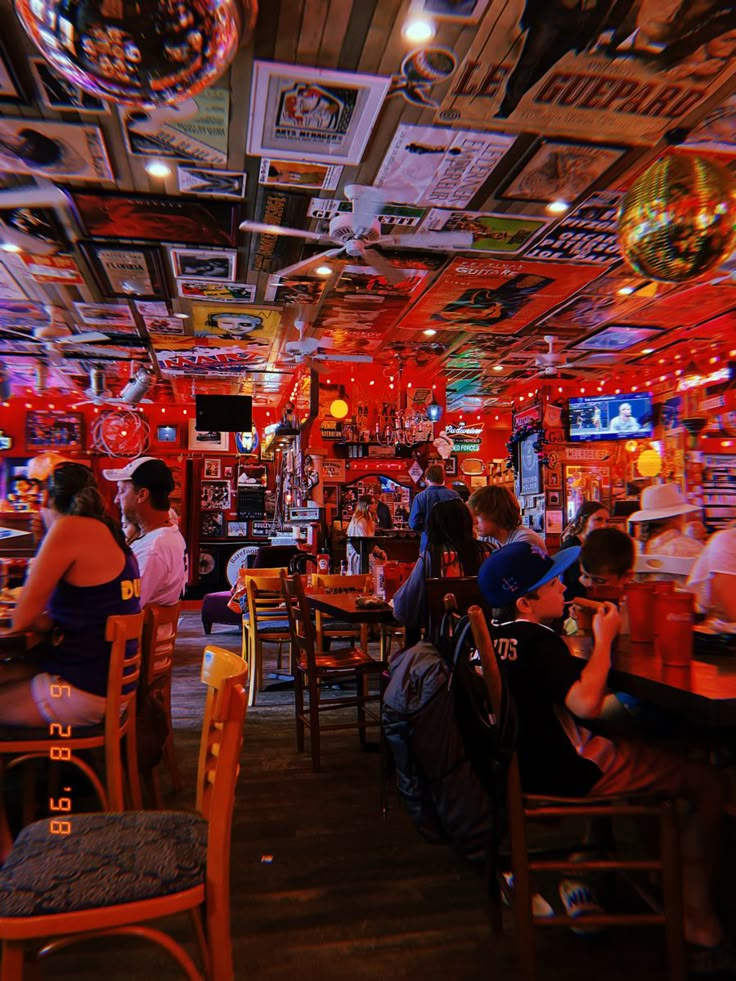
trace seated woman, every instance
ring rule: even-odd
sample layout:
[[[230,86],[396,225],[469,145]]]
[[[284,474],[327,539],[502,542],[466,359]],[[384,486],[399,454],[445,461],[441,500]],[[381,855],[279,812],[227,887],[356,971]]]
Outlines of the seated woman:
[[[31,567],[13,618],[12,631],[50,631],[51,643],[42,646],[26,662],[0,665],[0,725],[43,726],[56,722],[82,725],[97,724],[104,716],[110,645],[105,639],[106,622],[109,615],[138,613],[140,585],[137,561],[123,541],[122,534],[107,514],[90,469],[77,463],[63,463],[49,476],[41,507],[48,532]],[[51,686],[62,680],[72,689],[59,698],[51,695]]]
[[[427,527],[428,547],[419,557],[409,578],[395,594],[393,604],[395,618],[406,627],[418,629],[427,625],[428,615],[425,579],[430,578],[476,576],[480,565],[491,552],[491,546],[475,539],[473,533],[473,520],[469,509],[460,498],[437,502],[430,512]]]
[[[346,531],[347,539],[346,554],[348,565],[348,575],[358,575],[365,571],[361,566],[361,553],[352,540],[356,538],[372,537],[375,533],[377,525],[373,499],[370,495],[361,495],[357,500],[355,510]],[[386,560],[386,553],[378,547],[374,545],[370,553],[375,559]]]
[[[716,634],[729,634],[736,635],[736,525],[713,535],[696,561],[687,580],[686,588],[695,594],[696,607],[701,612],[706,614],[706,628]]]
[[[563,531],[562,536],[560,550],[576,546],[582,546],[588,534],[597,529],[606,527],[610,517],[608,509],[598,501],[584,501],[578,509],[573,519]],[[569,602],[577,596],[586,595],[580,581],[581,569],[579,561],[572,564],[565,572],[562,577],[565,588],[565,601]]]

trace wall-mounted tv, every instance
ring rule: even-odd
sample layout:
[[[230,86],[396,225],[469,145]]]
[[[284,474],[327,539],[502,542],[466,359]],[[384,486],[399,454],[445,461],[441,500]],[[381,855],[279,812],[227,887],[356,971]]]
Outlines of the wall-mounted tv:
[[[195,401],[196,430],[200,432],[214,431],[221,432],[235,432],[250,431],[252,427],[252,397],[237,395],[202,395],[196,394]]]
[[[569,415],[569,437],[571,442],[595,440],[608,440],[650,438],[653,433],[653,415],[652,394],[648,392],[634,392],[611,396],[607,395],[573,398],[569,399],[568,405]]]

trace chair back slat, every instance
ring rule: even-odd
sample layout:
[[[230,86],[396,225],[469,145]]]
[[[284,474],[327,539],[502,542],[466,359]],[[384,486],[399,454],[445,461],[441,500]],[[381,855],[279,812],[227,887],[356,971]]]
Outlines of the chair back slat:
[[[144,619],[144,613],[131,614],[107,617],[105,637],[111,644],[107,699],[108,703],[107,717],[115,700],[117,700],[119,711],[134,701],[141,674],[142,656],[142,635]],[[128,653],[126,648],[129,641],[135,641],[135,650]]]
[[[233,736],[228,735],[234,719],[236,727],[239,719],[241,735],[237,740],[238,755],[247,703],[244,690],[247,676],[247,665],[240,656],[214,645],[206,645],[204,652],[201,671],[201,680],[207,687],[198,768],[196,808],[210,823],[211,828],[219,809],[223,807],[232,814],[232,801],[228,797],[234,796],[234,786],[237,775],[237,759],[234,768],[231,761],[223,760],[223,753],[233,751],[235,745],[225,742]],[[243,694],[242,713],[239,692]],[[228,779],[227,770],[231,771]]]
[[[342,588],[348,590],[355,590],[363,592],[368,582],[373,583],[373,576],[368,574],[341,575],[339,574],[320,574],[313,574],[313,587],[315,591],[319,591],[323,588],[328,589]]]
[[[481,660],[483,675],[491,705],[496,716],[500,717],[502,711],[503,691],[503,680],[493,646],[484,611],[478,605],[473,605],[468,610],[468,616],[471,626],[474,642]]]
[[[144,623],[142,640],[143,654],[143,672],[146,688],[150,688],[156,680],[169,675],[172,669],[181,606],[180,602],[171,606],[148,604],[144,609]]]
[[[315,666],[315,630],[300,575],[288,576],[282,572],[283,597],[286,603],[292,642],[292,649],[295,654],[300,651],[304,653],[309,671],[313,671]]]

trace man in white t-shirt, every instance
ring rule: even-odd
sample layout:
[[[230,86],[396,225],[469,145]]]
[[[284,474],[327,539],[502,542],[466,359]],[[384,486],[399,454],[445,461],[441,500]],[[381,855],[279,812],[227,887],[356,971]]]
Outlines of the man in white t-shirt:
[[[119,470],[103,470],[105,479],[117,482],[116,502],[120,507],[124,520],[138,524],[141,533],[130,545],[138,561],[141,581],[141,606],[151,603],[169,606],[178,602],[186,585],[187,575],[187,562],[186,543],[177,525],[171,525],[169,513],[169,496],[175,485],[169,467],[159,458],[141,457]]]
[[[732,527],[716,533],[712,536],[692,568],[685,588],[695,594],[696,605],[700,612],[707,614],[706,625],[716,633],[736,634],[736,527]]]

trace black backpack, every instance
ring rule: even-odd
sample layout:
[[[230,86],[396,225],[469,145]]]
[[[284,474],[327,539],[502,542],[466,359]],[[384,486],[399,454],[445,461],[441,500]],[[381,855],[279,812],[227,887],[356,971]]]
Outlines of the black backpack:
[[[419,832],[430,841],[446,843],[470,859],[493,857],[505,825],[504,799],[506,765],[514,748],[517,721],[510,701],[500,721],[490,711],[484,682],[472,663],[472,636],[467,618],[445,617],[436,644],[423,641],[397,654],[390,663],[390,679],[384,695],[383,712],[384,733],[394,759],[398,792]]]

